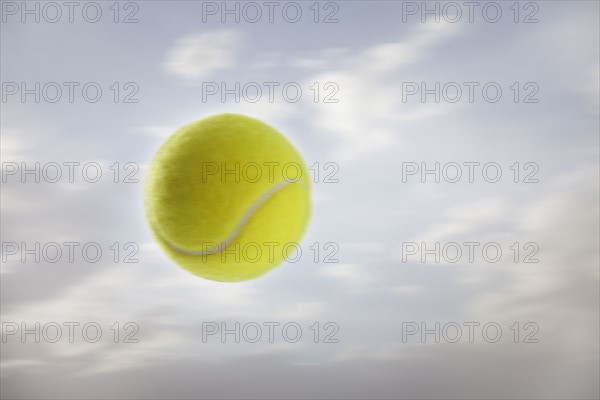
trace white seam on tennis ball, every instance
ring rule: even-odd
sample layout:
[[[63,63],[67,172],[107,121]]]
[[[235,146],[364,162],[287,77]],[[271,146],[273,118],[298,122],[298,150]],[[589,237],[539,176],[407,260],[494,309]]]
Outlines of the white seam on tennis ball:
[[[237,237],[247,222],[258,208],[267,200],[280,190],[289,184],[296,183],[304,186],[304,183],[300,181],[290,181],[284,180],[274,185],[262,194],[252,205],[246,212],[236,227],[225,240],[220,243],[215,249],[209,250],[204,250],[192,251],[181,248],[171,243],[163,237],[163,241],[173,250],[183,254],[194,256],[200,256],[214,254],[221,252],[224,249]]]

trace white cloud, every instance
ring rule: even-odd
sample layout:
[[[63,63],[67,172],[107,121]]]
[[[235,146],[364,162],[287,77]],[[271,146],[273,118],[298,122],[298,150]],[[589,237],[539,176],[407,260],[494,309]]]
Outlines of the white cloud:
[[[481,229],[487,229],[493,231],[492,226],[504,219],[508,212],[507,205],[501,199],[495,198],[470,202],[456,207],[449,207],[444,213],[445,221],[435,224],[422,233],[413,241],[431,243],[445,239],[455,239],[459,235],[467,239],[468,235]]]
[[[401,286],[396,286],[391,289],[392,293],[399,296],[413,296],[422,292],[423,291],[423,287],[422,286],[414,285],[399,285]]]
[[[349,250],[370,254],[378,254],[386,251],[385,244],[378,242],[349,242],[344,244],[344,249]]]
[[[21,129],[8,129],[4,128],[1,132],[0,139],[0,158],[7,163],[8,161],[17,162],[28,161],[24,151],[28,146],[20,138],[24,137],[25,132]]]
[[[403,103],[398,81],[403,74],[407,75],[407,68],[424,57],[433,50],[434,46],[450,38],[457,32],[457,28],[448,24],[435,24],[435,26],[423,26],[416,30],[411,38],[403,41],[380,43],[356,53],[345,52],[338,49],[322,51],[317,54],[324,59],[303,57],[297,60],[296,66],[316,69],[320,67],[325,68],[306,79],[304,86],[308,87],[317,82],[321,85],[321,97],[331,93],[338,103],[325,103],[323,98],[315,103],[310,95],[310,101],[306,101],[311,117],[318,131],[322,131],[332,136],[338,143],[333,155],[335,159],[346,162],[357,162],[365,156],[371,156],[397,144],[399,134],[403,129],[403,123],[419,121],[448,111],[448,107],[419,103],[412,105]],[[334,83],[337,87],[338,92],[334,94],[331,86],[325,91],[326,83]]]
[[[177,39],[174,47],[168,51],[167,57],[164,66],[168,72],[186,81],[195,81],[203,79],[209,76],[215,71],[230,68],[235,65],[235,54],[237,50],[241,39],[239,33],[232,31],[218,31],[200,34],[191,34]]]
[[[321,274],[327,277],[336,279],[334,280],[351,290],[361,292],[369,289],[373,284],[377,282],[377,279],[372,272],[372,269],[367,266],[356,264],[329,264],[321,270]]]
[[[259,70],[266,70],[274,68],[280,66],[283,55],[282,53],[269,52],[267,53],[262,53],[257,56],[251,63],[248,67]]]
[[[149,137],[163,139],[167,138],[175,132],[175,130],[173,127],[163,126],[143,126],[134,129],[134,132],[149,136]]]

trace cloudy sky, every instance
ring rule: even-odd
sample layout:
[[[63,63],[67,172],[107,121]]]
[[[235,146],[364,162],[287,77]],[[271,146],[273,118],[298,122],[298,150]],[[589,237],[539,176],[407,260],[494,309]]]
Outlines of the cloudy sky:
[[[0,361],[2,398],[599,398],[599,350],[599,2],[593,1],[480,2],[472,9],[459,3],[368,1],[246,3],[185,1],[80,2],[72,9],[59,3],[1,1],[1,61],[2,261],[0,273],[2,337]],[[312,215],[299,262],[287,263],[259,279],[230,285],[192,276],[171,262],[154,242],[144,216],[142,182],[153,154],[173,131],[184,124],[220,112],[238,112],[261,119],[286,134],[313,170]],[[65,243],[75,242],[72,261]],[[471,260],[467,243],[475,243]],[[263,335],[254,341],[257,325]]]

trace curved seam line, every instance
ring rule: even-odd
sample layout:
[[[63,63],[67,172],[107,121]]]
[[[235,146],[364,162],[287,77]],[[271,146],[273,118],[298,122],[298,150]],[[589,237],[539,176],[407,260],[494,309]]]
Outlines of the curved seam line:
[[[219,244],[214,249],[193,251],[183,249],[171,243],[163,237],[163,241],[172,249],[182,254],[194,256],[201,256],[219,253],[225,249],[239,234],[248,221],[259,207],[276,193],[289,184],[296,183],[300,184],[304,186],[304,183],[299,181],[295,182],[287,181],[283,181],[276,184],[270,188],[259,197],[246,212],[234,230],[229,235],[226,239]]]

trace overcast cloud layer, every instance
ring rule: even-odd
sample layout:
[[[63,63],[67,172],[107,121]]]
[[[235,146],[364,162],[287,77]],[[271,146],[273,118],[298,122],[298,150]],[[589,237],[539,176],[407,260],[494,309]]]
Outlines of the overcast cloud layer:
[[[599,4],[593,1],[541,1],[520,9],[517,24],[510,2],[499,2],[503,17],[496,23],[487,22],[477,7],[472,23],[465,14],[455,23],[407,14],[406,2],[321,2],[316,24],[311,2],[298,2],[303,16],[294,24],[282,17],[283,1],[269,23],[267,7],[258,23],[206,14],[221,3],[149,1],[120,4],[120,22],[132,12],[138,23],[114,23],[111,2],[101,2],[102,18],[96,24],[85,21],[77,9],[71,24],[65,7],[59,23],[21,21],[19,12],[3,1],[1,32],[1,154],[3,177],[1,199],[3,258],[1,268],[1,398],[599,398],[599,222]],[[313,211],[300,262],[286,263],[260,279],[232,285],[195,278],[172,263],[155,243],[143,216],[143,179],[153,153],[178,126],[218,112],[239,112],[260,118],[287,135],[311,167],[319,162],[320,180],[313,185]],[[52,263],[8,254],[7,243],[97,242],[106,252],[98,263],[65,259]],[[14,168],[37,163],[97,162],[105,175],[98,183],[63,178],[57,183],[21,181],[20,175],[6,175]],[[504,252],[497,262],[488,262],[479,254],[473,263],[464,255],[457,263],[405,255],[406,243],[498,243]],[[64,337],[56,343],[8,333],[16,326],[36,324],[63,323],[97,323],[103,330],[102,340],[90,344],[77,333],[72,344]],[[55,103],[7,94],[15,88],[6,83],[79,82],[74,103],[64,97]],[[420,174],[403,178],[403,162],[464,166],[458,183],[421,181]],[[257,342],[202,336],[208,322],[235,327],[236,322],[263,326],[263,337]],[[460,83],[464,96],[458,103],[418,94],[403,100],[408,83]],[[260,99],[207,96],[207,83],[230,87],[256,82],[264,89]],[[425,328],[448,327],[437,344],[434,335],[402,337],[408,328],[425,324]],[[104,90],[102,99],[94,104],[81,99],[81,86],[96,81]],[[481,178],[481,165],[494,162],[501,166],[502,180],[492,184]],[[304,333],[295,344],[281,338],[281,326],[295,321]],[[504,89],[500,102],[484,100],[481,88],[492,81]],[[117,161],[123,174],[133,171],[138,183],[113,183],[111,166]],[[298,102],[286,101],[280,88],[291,81],[303,90]],[[480,329],[491,322],[503,330],[497,343],[486,342]],[[128,242],[136,243],[138,263],[122,263]],[[136,343],[123,343],[127,321],[137,324]],[[322,262],[330,241],[340,247],[334,264]],[[468,181],[466,162],[480,162],[473,184]],[[266,337],[268,322],[279,322],[272,344]],[[120,262],[114,263],[109,247],[116,242],[121,246]],[[271,102],[264,82],[280,83]],[[471,103],[464,82],[478,83]],[[313,243],[321,247],[319,263],[313,260]],[[119,82],[119,102],[113,101],[113,82]],[[119,343],[114,343],[112,326],[119,322]],[[122,102],[136,88],[137,103]],[[471,343],[467,323],[478,323]],[[333,169],[338,183],[322,181]],[[455,325],[462,327],[462,337],[453,342]],[[514,183],[514,163],[519,162],[519,183]],[[316,81],[320,91],[317,103],[311,87]],[[518,82],[519,102],[514,101],[513,83]],[[534,169],[536,182],[522,182]],[[339,22],[322,23],[330,12]],[[538,103],[522,102],[531,92]],[[522,23],[530,14],[538,23]],[[315,344],[314,323],[321,334]],[[517,242],[518,263],[511,247]],[[528,255],[539,262],[523,262]]]

